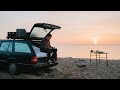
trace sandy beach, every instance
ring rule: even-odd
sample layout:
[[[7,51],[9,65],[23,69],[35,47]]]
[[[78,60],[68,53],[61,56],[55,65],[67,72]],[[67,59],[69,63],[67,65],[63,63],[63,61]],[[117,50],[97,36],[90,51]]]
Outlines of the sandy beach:
[[[120,60],[109,60],[108,63],[108,68],[106,65],[106,60],[101,60],[99,64],[98,63],[98,67],[95,60],[92,60],[91,64],[89,59],[85,59],[75,58],[67,57],[65,58],[59,58],[58,61],[59,59],[59,64],[46,70],[38,70],[34,72],[22,72],[21,74],[17,75],[11,75],[7,72],[8,71],[2,68],[0,68],[0,79],[120,79]],[[81,59],[83,61],[85,61],[84,65],[82,66],[83,63],[80,63]]]

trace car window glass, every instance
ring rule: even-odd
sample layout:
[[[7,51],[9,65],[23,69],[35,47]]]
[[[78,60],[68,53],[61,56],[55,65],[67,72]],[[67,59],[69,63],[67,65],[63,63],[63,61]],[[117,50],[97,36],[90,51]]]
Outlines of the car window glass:
[[[8,50],[8,52],[12,52],[12,41],[9,45]]]
[[[15,52],[20,52],[27,53],[31,53],[29,46],[25,43],[15,42]]]
[[[0,51],[7,51],[8,47],[10,42],[4,42],[1,44]]]
[[[38,27],[34,27],[30,35],[31,38],[43,38],[52,30],[50,29],[45,29]]]

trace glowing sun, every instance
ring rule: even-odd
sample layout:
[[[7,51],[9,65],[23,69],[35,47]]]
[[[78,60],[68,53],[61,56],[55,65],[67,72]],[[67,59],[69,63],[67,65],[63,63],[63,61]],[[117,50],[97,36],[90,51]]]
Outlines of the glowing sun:
[[[98,37],[91,37],[91,41],[92,41],[94,45],[98,44]]]

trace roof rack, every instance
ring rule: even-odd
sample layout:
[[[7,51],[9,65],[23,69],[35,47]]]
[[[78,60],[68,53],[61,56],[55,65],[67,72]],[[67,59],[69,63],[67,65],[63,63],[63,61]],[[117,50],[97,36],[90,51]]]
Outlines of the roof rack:
[[[27,39],[29,35],[29,32],[25,32],[27,31],[24,29],[16,29],[16,32],[9,32],[7,33],[7,37],[5,38],[10,39]]]

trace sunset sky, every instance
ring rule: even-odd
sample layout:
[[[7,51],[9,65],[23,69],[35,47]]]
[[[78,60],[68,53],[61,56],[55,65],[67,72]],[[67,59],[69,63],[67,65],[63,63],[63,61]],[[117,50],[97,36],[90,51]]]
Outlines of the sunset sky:
[[[5,39],[8,31],[16,31],[17,28],[24,28],[29,32],[33,25],[33,24],[38,23],[48,23],[57,25],[61,26],[61,28],[60,30],[56,30],[52,32],[53,38],[52,36],[51,44],[56,45],[120,45],[120,11],[0,11],[0,39]]]

